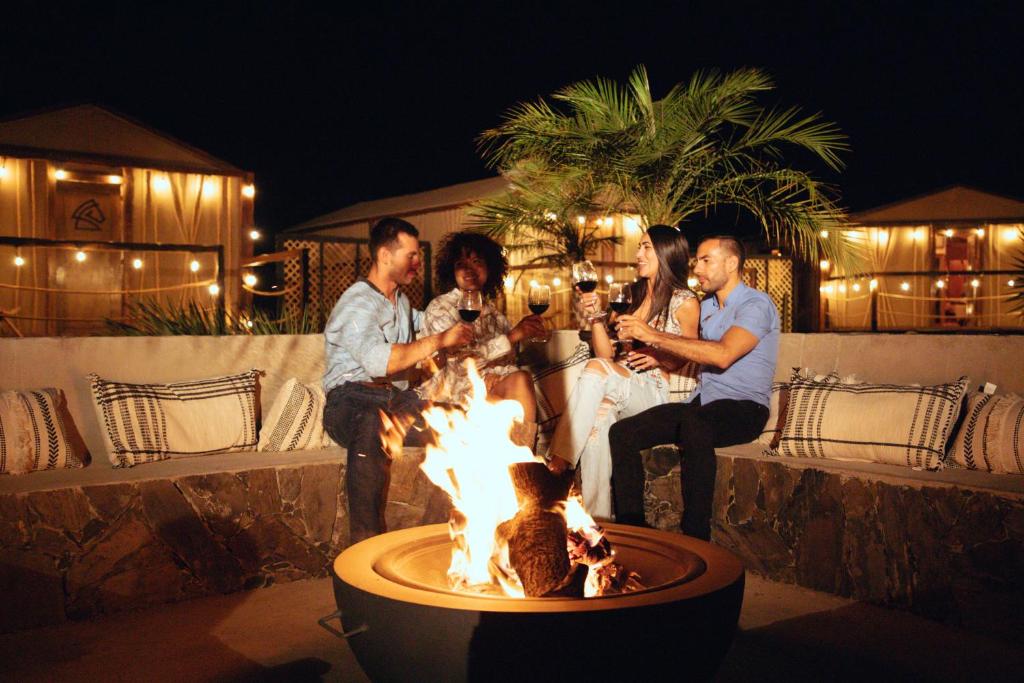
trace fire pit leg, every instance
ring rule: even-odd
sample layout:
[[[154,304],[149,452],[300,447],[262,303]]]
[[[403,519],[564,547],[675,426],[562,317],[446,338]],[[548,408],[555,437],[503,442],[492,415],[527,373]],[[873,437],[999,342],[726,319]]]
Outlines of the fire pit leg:
[[[368,631],[369,627],[365,623],[347,632],[335,628],[328,623],[331,620],[336,618],[340,624],[342,623],[341,616],[341,610],[339,609],[319,619],[318,624],[327,631],[339,638],[347,639],[358,634]]]

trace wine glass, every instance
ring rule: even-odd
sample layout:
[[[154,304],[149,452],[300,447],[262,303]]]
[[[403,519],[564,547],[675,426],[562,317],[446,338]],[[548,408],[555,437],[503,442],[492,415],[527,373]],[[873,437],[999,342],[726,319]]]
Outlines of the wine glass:
[[[547,285],[536,285],[531,288],[528,297],[528,307],[533,314],[540,316],[544,314],[548,309],[550,305],[551,295],[551,288]],[[530,341],[538,342],[547,341],[547,338],[532,337]]]
[[[629,283],[621,282],[612,282],[609,286],[608,302],[611,309],[618,315],[626,313],[630,306],[632,299],[632,288]],[[623,350],[626,349],[627,342],[621,342]],[[616,332],[616,337],[615,341],[619,341]]]
[[[598,283],[598,275],[597,270],[591,261],[587,260],[575,262],[572,266],[572,276],[574,285],[583,293],[589,293],[596,290]],[[596,314],[592,314],[587,317],[587,322],[592,322],[600,319],[604,317],[604,313],[602,312]]]
[[[468,290],[461,293],[458,305],[459,314],[461,319],[468,324],[472,324],[478,319],[481,314],[483,305],[482,294],[479,290]]]

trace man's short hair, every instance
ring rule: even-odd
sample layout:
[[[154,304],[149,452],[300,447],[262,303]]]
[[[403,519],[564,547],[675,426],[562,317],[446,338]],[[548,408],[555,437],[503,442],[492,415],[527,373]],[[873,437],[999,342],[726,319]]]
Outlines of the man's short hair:
[[[707,241],[712,240],[718,240],[721,248],[727,251],[729,254],[734,255],[738,258],[738,271],[742,272],[746,257],[746,251],[742,242],[732,235],[720,234],[722,235],[709,235],[702,238],[700,243],[702,244]]]
[[[378,250],[382,247],[392,248],[397,241],[399,233],[404,233],[416,238],[420,237],[417,228],[408,222],[396,217],[385,217],[377,221],[371,228],[369,234],[369,247],[372,260],[376,263]]]

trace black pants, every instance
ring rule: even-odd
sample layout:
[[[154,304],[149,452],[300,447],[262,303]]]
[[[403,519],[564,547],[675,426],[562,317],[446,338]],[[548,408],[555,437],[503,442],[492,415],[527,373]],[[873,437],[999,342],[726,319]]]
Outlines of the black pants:
[[[391,459],[383,447],[381,437],[382,427],[381,410],[393,420],[414,422],[405,436],[405,444],[420,446],[428,442],[433,434],[428,431],[420,415],[429,403],[420,399],[414,391],[348,382],[328,392],[324,413],[324,428],[332,439],[347,449],[346,491],[348,500],[351,542],[355,543],[386,531],[385,510],[390,478]]]
[[[658,445],[673,443],[679,448],[682,468],[683,519],[681,528],[685,534],[710,541],[710,523],[717,465],[714,448],[749,442],[759,435],[767,420],[769,408],[753,401],[719,400],[702,406],[697,398],[693,404],[668,403],[651,408],[633,417],[616,422],[610,429],[609,436],[613,467],[613,494],[617,521],[636,524],[644,522],[643,496],[645,477],[640,451]]]

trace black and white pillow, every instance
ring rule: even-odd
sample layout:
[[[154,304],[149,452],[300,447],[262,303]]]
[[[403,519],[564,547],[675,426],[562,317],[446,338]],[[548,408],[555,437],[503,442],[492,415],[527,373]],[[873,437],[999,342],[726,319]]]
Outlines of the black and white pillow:
[[[296,378],[290,378],[279,392],[261,427],[259,439],[258,450],[275,452],[317,449],[323,449],[332,443],[323,428],[323,415],[325,400],[323,389],[318,385],[305,385]]]
[[[83,467],[87,457],[86,449],[70,418],[63,392],[54,388],[0,391],[0,474],[22,474],[42,470]]]
[[[949,456],[952,465],[964,468],[1001,473],[1024,474],[1024,396],[1013,394],[995,395],[976,393],[969,398],[965,418],[953,442]]]
[[[956,420],[967,384],[966,377],[951,383],[931,386],[912,386],[877,384],[845,384],[832,377],[822,381],[795,377],[791,383],[786,417],[779,443],[779,453],[784,456],[877,462],[937,470],[942,464],[947,438]]]
[[[259,370],[253,369],[240,374],[167,384],[134,384],[105,380],[94,374],[89,375],[95,407],[112,463],[116,467],[126,467],[181,456],[191,456],[231,451],[255,449],[257,441],[258,403],[256,399]]]

